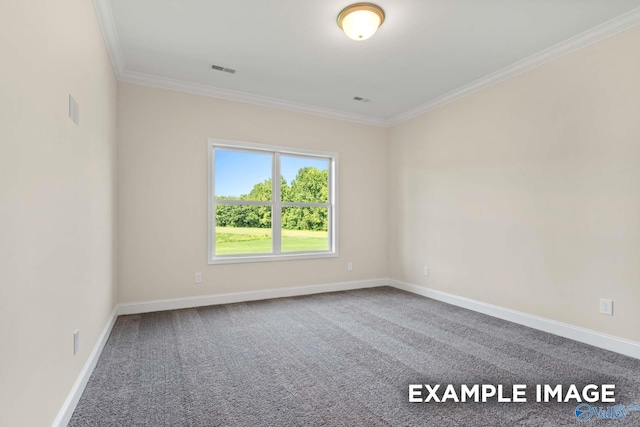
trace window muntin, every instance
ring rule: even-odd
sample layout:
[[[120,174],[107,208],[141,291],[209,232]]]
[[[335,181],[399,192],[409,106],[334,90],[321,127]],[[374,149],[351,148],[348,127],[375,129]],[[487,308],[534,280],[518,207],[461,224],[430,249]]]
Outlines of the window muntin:
[[[209,140],[210,183],[209,198],[209,263],[264,261],[286,259],[337,256],[336,233],[335,183],[336,155],[331,153],[217,140]]]

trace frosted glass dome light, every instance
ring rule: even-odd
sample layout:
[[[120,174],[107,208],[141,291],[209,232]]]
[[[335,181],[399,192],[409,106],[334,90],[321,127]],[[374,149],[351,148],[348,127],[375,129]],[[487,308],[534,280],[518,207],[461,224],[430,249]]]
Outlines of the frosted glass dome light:
[[[348,37],[354,40],[359,41],[365,40],[373,36],[384,21],[385,17],[384,11],[378,6],[370,3],[357,3],[346,7],[342,10],[338,16],[338,25],[345,33]]]

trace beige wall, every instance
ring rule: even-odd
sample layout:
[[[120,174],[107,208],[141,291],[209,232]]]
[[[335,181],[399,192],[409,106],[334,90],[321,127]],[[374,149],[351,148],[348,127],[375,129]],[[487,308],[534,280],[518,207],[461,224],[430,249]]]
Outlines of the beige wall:
[[[73,385],[115,306],[114,262],[116,94],[117,85],[92,4],[85,0],[39,1],[7,0],[0,7],[0,51],[3,55],[0,72],[0,426],[42,426],[51,425]],[[68,96],[71,92],[80,104],[80,126],[75,126],[68,117]],[[77,328],[81,334],[80,354],[73,356],[72,335]]]
[[[391,129],[389,144],[390,168],[390,273],[393,278],[640,342],[640,54],[640,28],[635,28]],[[599,297],[614,299],[614,317],[599,314]],[[423,265],[430,266],[430,277],[422,276]]]
[[[386,229],[387,219],[386,129],[200,96],[120,83],[118,92],[119,302],[130,302],[327,283],[387,277]],[[207,141],[209,137],[339,152],[339,258],[223,265],[207,265]],[[203,285],[194,285],[194,274],[197,270],[203,274]],[[353,261],[354,271],[347,272],[346,263]]]
[[[177,92],[116,83],[91,2],[76,0],[32,2],[8,0],[0,8],[0,46],[4,56],[0,72],[0,398],[0,425],[40,426],[52,423],[118,300],[128,302],[390,277],[626,338],[640,342],[640,93],[640,29],[631,30],[389,130]],[[207,138],[211,137],[339,152],[339,258],[211,266],[207,264]],[[67,118],[67,94],[72,93],[81,105],[80,127]],[[615,299],[615,316],[609,318],[597,313],[600,296]],[[81,354],[72,356],[72,332],[81,329]],[[115,242],[118,238],[118,290],[115,284]],[[204,284],[193,284],[194,271],[202,271]],[[118,227],[116,236],[116,174],[118,178]],[[430,278],[421,276],[424,264],[431,268]],[[346,262],[354,262],[354,272],[346,272]]]

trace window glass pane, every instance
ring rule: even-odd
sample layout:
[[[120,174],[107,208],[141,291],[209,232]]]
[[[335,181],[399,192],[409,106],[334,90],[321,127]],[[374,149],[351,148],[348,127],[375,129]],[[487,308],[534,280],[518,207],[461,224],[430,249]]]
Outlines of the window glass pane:
[[[219,149],[215,149],[214,180],[215,187],[214,192],[216,199],[225,199],[271,201],[272,160],[272,153],[256,153]]]
[[[282,155],[281,158],[281,172],[282,176],[281,197],[282,201],[291,202],[328,203],[328,182],[329,160],[324,158],[287,156]]]
[[[216,240],[215,251],[217,255],[259,254],[272,252],[271,206],[237,205],[216,205]]]
[[[282,252],[329,251],[328,219],[328,208],[296,207],[282,207]]]

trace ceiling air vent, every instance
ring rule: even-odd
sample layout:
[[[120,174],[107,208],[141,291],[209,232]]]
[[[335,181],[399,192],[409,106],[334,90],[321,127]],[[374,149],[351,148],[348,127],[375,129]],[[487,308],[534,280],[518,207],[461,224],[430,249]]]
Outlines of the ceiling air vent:
[[[220,66],[216,65],[212,65],[211,67],[214,71],[215,70],[232,74],[235,74],[236,70],[234,69],[227,68]]]
[[[356,96],[356,97],[353,98],[355,101],[368,103],[369,102],[372,100],[365,98]]]

